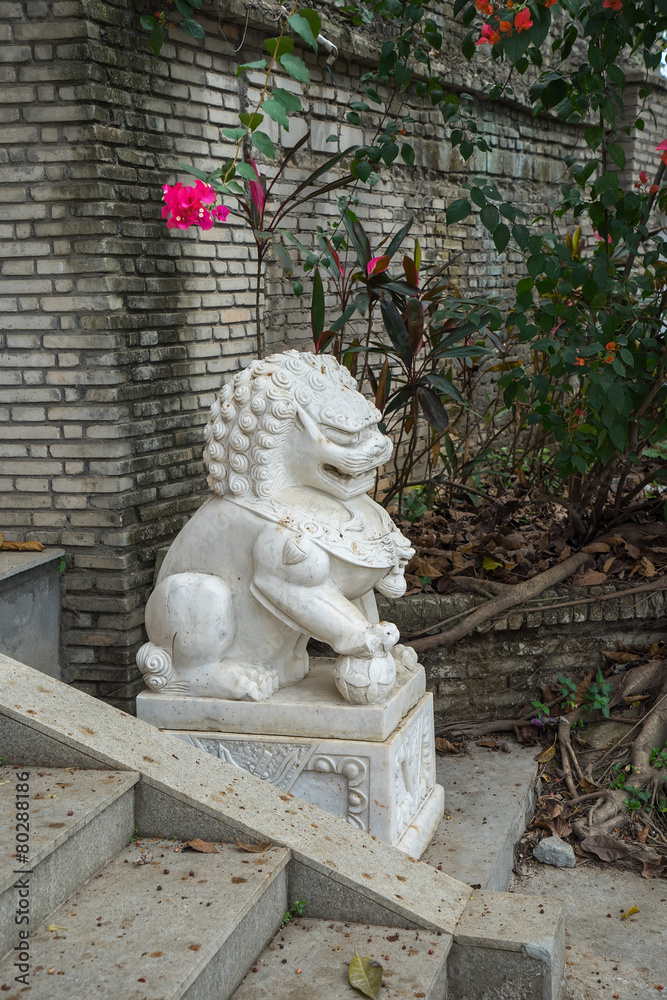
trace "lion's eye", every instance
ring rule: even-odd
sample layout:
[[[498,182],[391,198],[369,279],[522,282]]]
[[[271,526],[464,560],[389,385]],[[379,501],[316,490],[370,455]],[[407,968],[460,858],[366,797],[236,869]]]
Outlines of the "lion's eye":
[[[338,445],[347,446],[358,444],[360,439],[360,432],[356,431],[352,432],[339,428],[335,428],[328,426],[323,426],[322,430],[329,440]]]

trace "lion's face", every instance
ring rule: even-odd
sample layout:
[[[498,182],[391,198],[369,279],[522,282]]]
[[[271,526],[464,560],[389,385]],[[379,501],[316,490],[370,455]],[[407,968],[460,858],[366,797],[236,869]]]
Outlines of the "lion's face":
[[[333,357],[288,351],[250,364],[225,387],[213,405],[205,433],[207,443],[204,457],[209,469],[209,483],[218,495],[241,498],[253,496],[268,499],[288,488],[309,487],[343,500],[366,493],[374,484],[375,470],[389,458],[392,450],[391,441],[377,429],[381,414],[357,389],[354,379]]]
[[[350,430],[316,421],[302,408],[298,406],[293,431],[285,457],[285,470],[289,485],[309,486],[342,500],[347,500],[366,493],[373,487],[376,469],[388,459],[392,450],[391,442],[373,423],[356,430]]]

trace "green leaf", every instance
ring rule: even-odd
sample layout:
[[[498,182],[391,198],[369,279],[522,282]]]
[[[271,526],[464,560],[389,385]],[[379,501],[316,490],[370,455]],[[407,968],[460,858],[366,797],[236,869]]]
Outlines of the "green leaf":
[[[409,232],[414,220],[413,216],[395,235],[391,240],[385,254],[391,259],[398,249]]]
[[[194,38],[199,39],[203,39],[205,36],[205,30],[199,23],[190,18],[184,18],[177,26]]]
[[[315,10],[309,9],[302,9],[288,18],[288,22],[292,28],[306,43],[312,47],[316,54],[318,50],[317,37],[321,29],[321,21],[320,17]]]
[[[626,156],[622,147],[619,144],[613,143],[608,146],[608,152],[621,171],[625,170]]]
[[[287,130],[289,132],[289,120],[284,105],[277,100],[271,98],[263,102],[262,108],[270,118]]]
[[[274,87],[271,92],[271,97],[276,99],[284,106],[287,111],[295,112],[302,111],[303,109],[300,98],[296,95],[291,93],[284,89],[279,87]]]
[[[241,139],[247,134],[247,130],[244,128],[235,127],[237,128],[224,128],[221,130],[223,135],[227,138],[235,142]]]
[[[162,29],[157,25],[151,32],[149,39],[149,43],[153,51],[158,56],[165,41],[165,35]]]
[[[417,390],[417,397],[428,422],[438,433],[443,433],[447,428],[449,421],[447,412],[438,395],[429,388],[422,386]]]
[[[350,985],[364,995],[374,1000],[377,996],[381,987],[383,968],[380,963],[367,957],[360,957],[355,950],[355,955],[349,965],[348,973]]]
[[[157,21],[155,17],[151,15],[142,15],[140,18],[140,23],[143,28],[150,31],[157,25]]]
[[[406,164],[411,167],[414,167],[415,161],[415,155],[414,148],[410,145],[404,142],[401,147],[401,157]]]
[[[480,212],[480,219],[485,228],[491,232],[493,232],[498,225],[500,220],[499,210],[494,206],[487,203],[482,208]]]
[[[247,113],[239,114],[239,121],[253,132],[264,120],[264,116],[258,113],[249,114]]]
[[[398,355],[408,364],[412,361],[413,353],[409,334],[401,316],[395,304],[389,299],[381,299],[381,312],[385,328],[393,346]]]
[[[258,131],[252,134],[252,142],[261,153],[270,159],[274,159],[275,155],[275,148],[272,140],[267,134]]]
[[[488,571],[492,571],[503,566],[503,564],[494,559],[490,556],[486,555],[488,556],[484,556],[483,563],[483,569]]]
[[[266,59],[262,59],[253,62],[242,64],[237,67],[237,72],[236,74],[237,78],[241,75],[244,70],[251,69],[266,70]]]
[[[504,223],[500,223],[493,232],[493,240],[496,248],[499,253],[503,252],[506,248],[509,242],[510,236],[510,230]]]
[[[296,56],[288,53],[280,57],[280,63],[289,75],[300,82],[310,85],[310,78],[308,70],[303,60]]]
[[[185,0],[175,0],[175,5],[178,11],[182,14],[184,18],[191,19],[194,13],[192,8],[190,4]]]
[[[466,218],[471,212],[471,205],[467,199],[457,199],[449,204],[446,211],[446,220],[447,224],[459,222]]]
[[[314,343],[315,341],[316,347],[324,329],[325,307],[324,293],[322,280],[319,269],[316,267],[313,282],[313,292],[311,306],[311,327]]]
[[[293,263],[288,253],[282,245],[276,240],[271,243],[272,249],[280,264],[286,276],[291,278],[293,273]]]
[[[350,167],[350,171],[354,176],[358,178],[363,182],[367,181],[371,173],[371,165],[366,161],[353,161]]]
[[[236,166],[236,173],[248,180],[255,182],[259,181],[258,180],[257,174],[251,165],[242,161],[237,161]]]
[[[272,57],[280,58],[285,54],[292,53],[294,46],[294,39],[288,36],[283,36],[282,39],[274,38],[264,40],[264,46]]]
[[[603,137],[603,130],[601,126],[589,126],[584,133],[584,139],[591,150],[595,151],[601,144]]]

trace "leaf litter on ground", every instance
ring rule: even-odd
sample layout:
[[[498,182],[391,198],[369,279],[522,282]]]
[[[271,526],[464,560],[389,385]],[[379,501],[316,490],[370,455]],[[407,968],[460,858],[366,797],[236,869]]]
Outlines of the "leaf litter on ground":
[[[528,491],[517,497],[509,495],[475,507],[472,503],[438,506],[412,521],[394,515],[395,522],[415,547],[415,554],[406,568],[407,595],[423,592],[448,593],[458,588],[456,578],[460,577],[511,585],[533,577],[567,558],[580,547],[575,544],[566,508],[558,502],[534,498]],[[594,562],[566,584],[572,588],[626,581],[633,586],[667,573],[667,524],[662,522],[620,524],[608,530],[602,527],[597,538],[582,547]]]

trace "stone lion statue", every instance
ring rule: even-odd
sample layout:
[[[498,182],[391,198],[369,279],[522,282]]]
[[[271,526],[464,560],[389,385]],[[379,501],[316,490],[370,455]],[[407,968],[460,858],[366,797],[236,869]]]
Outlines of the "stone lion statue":
[[[147,641],[136,658],[148,688],[156,692],[187,694],[219,698],[259,700],[304,677],[308,670],[307,642],[311,636],[330,645],[339,655],[335,665],[336,685],[346,700],[370,703],[386,700],[395,682],[397,664],[411,670],[417,662],[413,652],[397,645],[398,631],[392,623],[379,622],[373,591],[395,598],[405,593],[404,568],[413,551],[384,510],[368,496],[377,468],[389,458],[393,446],[378,427],[380,412],[358,392],[354,379],[333,357],[290,351],[251,363],[225,386],[212,406],[205,432],[205,460],[213,496],[198,510],[170,547],[146,609]]]

